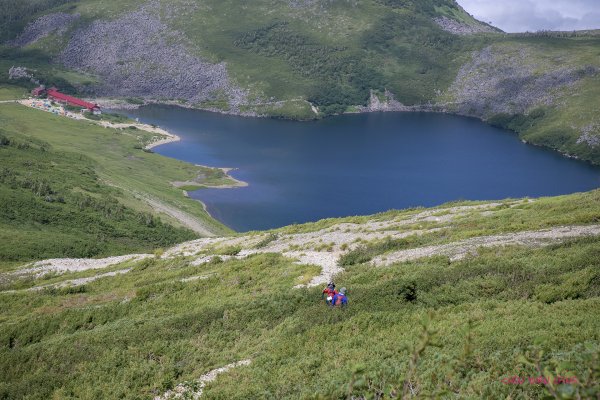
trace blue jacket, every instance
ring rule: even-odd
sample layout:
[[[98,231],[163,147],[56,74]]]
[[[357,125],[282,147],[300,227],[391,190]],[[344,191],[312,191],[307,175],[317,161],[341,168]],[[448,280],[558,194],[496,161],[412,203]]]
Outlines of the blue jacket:
[[[338,305],[338,301],[340,305],[343,306],[347,305],[348,301],[347,297],[343,294],[339,293],[335,295],[332,300],[332,306]]]

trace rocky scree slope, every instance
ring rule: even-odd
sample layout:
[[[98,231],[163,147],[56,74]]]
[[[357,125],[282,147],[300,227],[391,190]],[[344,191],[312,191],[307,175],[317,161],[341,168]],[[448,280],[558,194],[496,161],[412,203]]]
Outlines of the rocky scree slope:
[[[206,62],[190,53],[191,44],[181,33],[171,29],[157,17],[150,4],[137,11],[126,14],[112,21],[93,21],[90,25],[74,32],[67,46],[58,58],[61,63],[71,69],[93,72],[101,78],[101,83],[91,89],[95,95],[106,96],[151,98],[165,100],[183,100],[192,104],[199,104],[218,95],[225,96],[234,111],[239,112],[239,104],[246,104],[246,92],[232,84],[227,72],[225,63],[213,64]]]

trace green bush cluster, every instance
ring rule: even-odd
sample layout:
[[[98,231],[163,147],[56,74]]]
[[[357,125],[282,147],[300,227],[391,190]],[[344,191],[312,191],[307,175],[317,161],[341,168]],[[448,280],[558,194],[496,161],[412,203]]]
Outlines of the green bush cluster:
[[[369,89],[383,89],[381,75],[368,65],[365,53],[350,50],[346,47],[331,46],[322,44],[305,34],[296,32],[285,22],[274,22],[262,28],[242,34],[234,43],[237,47],[255,52],[266,57],[276,57],[282,59],[300,75],[311,78],[315,84],[312,93],[308,93],[308,100],[319,107],[325,115],[343,112],[350,105],[366,104],[369,97]]]

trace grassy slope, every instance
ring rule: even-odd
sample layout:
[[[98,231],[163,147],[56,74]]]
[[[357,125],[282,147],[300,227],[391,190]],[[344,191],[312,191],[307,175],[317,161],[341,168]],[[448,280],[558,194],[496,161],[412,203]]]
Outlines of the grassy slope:
[[[199,174],[214,175],[211,169],[199,167],[143,151],[139,147],[140,141],[144,141],[143,132],[130,130],[119,131],[102,128],[90,123],[75,121],[15,104],[1,104],[0,109],[1,132],[6,136],[29,141],[40,141],[48,145],[51,151],[47,163],[43,162],[45,154],[31,154],[5,153],[9,160],[22,175],[27,174],[27,164],[20,165],[14,157],[28,159],[36,165],[41,179],[58,182],[61,195],[65,197],[74,191],[93,192],[99,197],[109,194],[133,212],[157,213],[142,199],[150,197],[188,213],[201,221],[213,232],[222,233],[229,231],[207,215],[200,203],[184,197],[181,190],[171,186],[170,181],[193,181]],[[67,161],[72,164],[73,170],[92,170],[95,175],[92,180],[77,183],[77,173],[70,178]],[[60,173],[55,174],[50,170],[46,170],[44,165],[55,162],[63,165]],[[181,226],[181,222],[161,213],[162,220],[175,226]],[[143,246],[139,245],[126,248],[121,247],[118,252],[151,247],[150,241]],[[41,229],[40,235],[46,237],[55,231]],[[18,229],[17,225],[13,230],[4,231],[3,236],[8,237]],[[44,252],[35,258],[61,254]],[[5,188],[4,194],[12,196],[15,192]],[[220,178],[211,183],[223,183],[226,178]],[[78,225],[71,221],[64,221],[68,225]],[[105,249],[96,254],[107,254]],[[62,255],[73,255],[67,251]],[[33,241],[32,236],[26,242]]]
[[[205,398],[340,398],[401,390],[408,371],[409,357],[422,344],[427,343],[412,381],[421,395],[448,390],[462,398],[540,398],[545,390],[539,385],[505,385],[500,380],[510,376],[539,376],[539,372],[521,357],[529,348],[531,357],[543,351],[541,365],[555,372],[558,364],[592,386],[585,399],[599,393],[598,356],[600,349],[600,324],[596,315],[600,302],[600,238],[582,238],[536,250],[516,246],[483,250],[478,255],[455,263],[441,256],[379,268],[357,263],[336,278],[337,283],[349,288],[350,306],[347,310],[328,310],[320,301],[320,288],[292,290],[301,275],[305,278],[317,273],[313,267],[296,265],[276,254],[256,255],[246,259],[192,266],[188,257],[140,262],[126,275],[97,281],[81,288],[0,294],[5,305],[0,313],[0,364],[5,374],[0,383],[0,397],[59,398],[149,398],[180,382],[194,379],[214,368],[249,357],[254,363],[221,376],[205,390]],[[549,198],[511,208],[499,206],[491,216],[474,211],[454,223],[448,240],[490,233],[526,230],[560,225],[598,223],[600,219],[600,191]],[[367,222],[367,216],[290,227],[277,231],[314,231],[337,222]],[[89,272],[37,280],[36,285],[94,274]],[[377,215],[369,219],[385,220],[416,213],[409,210]],[[179,279],[200,275],[209,278],[183,283]],[[410,287],[415,287],[416,299],[409,300]],[[420,326],[424,319],[428,334]]]
[[[96,165],[87,157],[79,153],[55,151],[43,142],[31,141],[20,135],[5,135],[5,129],[0,129],[0,204],[0,262],[34,260],[59,257],[91,257],[143,251],[149,251],[195,237],[193,232],[163,224],[149,214],[137,212],[122,206],[117,199],[121,194],[121,190],[100,184],[94,170]]]

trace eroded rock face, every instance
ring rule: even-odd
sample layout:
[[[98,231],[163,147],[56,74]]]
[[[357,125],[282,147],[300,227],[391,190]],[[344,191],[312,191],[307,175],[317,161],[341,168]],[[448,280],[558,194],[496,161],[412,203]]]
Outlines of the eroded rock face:
[[[245,103],[246,93],[231,83],[224,63],[214,64],[204,61],[192,53],[193,46],[182,33],[173,30],[163,23],[151,8],[145,7],[137,11],[126,14],[117,19],[109,21],[99,20],[73,34],[71,40],[57,60],[69,68],[93,73],[101,77],[101,83],[93,87],[94,94],[102,96],[137,97],[160,100],[183,100],[191,104],[196,104],[219,97],[227,99],[234,110],[241,104]]]
[[[12,66],[9,70],[9,78],[10,80],[23,79],[31,79],[33,78],[33,74],[29,72],[29,71],[26,67],[16,66]]]
[[[600,123],[593,123],[586,126],[581,130],[581,135],[578,139],[576,143],[579,144],[584,143],[591,147],[595,147],[600,146]]]
[[[451,33],[461,35],[469,35],[479,33],[488,33],[499,32],[493,28],[482,23],[478,23],[477,25],[468,25],[455,20],[444,16],[434,18],[434,21],[443,29]]]
[[[9,42],[9,45],[17,47],[22,47],[32,44],[54,32],[61,34],[67,31],[73,22],[80,18],[79,14],[56,13],[43,16],[28,24],[24,30],[18,38]]]
[[[454,101],[452,111],[462,114],[486,118],[492,115],[500,113],[514,114],[525,113],[535,107],[554,104],[559,90],[572,86],[585,77],[594,75],[598,72],[596,67],[575,68],[571,67],[548,67],[531,55],[526,48],[510,49],[500,49],[490,46],[474,54],[472,60],[461,68],[455,81],[448,91]]]

